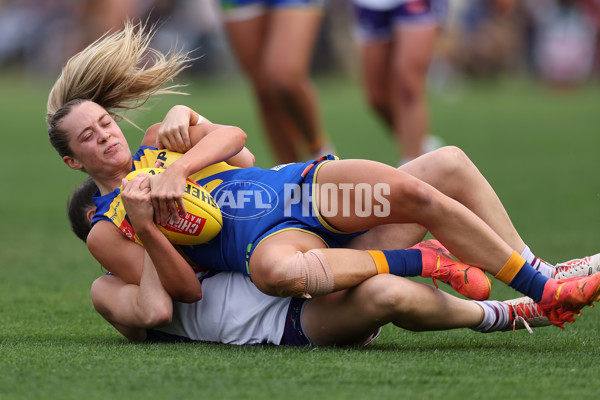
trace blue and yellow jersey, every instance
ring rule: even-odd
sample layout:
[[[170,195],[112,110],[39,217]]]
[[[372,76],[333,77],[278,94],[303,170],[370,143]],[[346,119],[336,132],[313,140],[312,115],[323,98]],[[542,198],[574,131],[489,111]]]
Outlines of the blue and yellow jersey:
[[[337,159],[331,155],[314,161],[282,165],[270,169],[233,167],[223,162],[212,165],[189,177],[209,191],[220,207],[223,219],[222,231],[208,243],[191,246],[175,246],[194,265],[228,271],[237,271],[249,275],[248,261],[256,246],[267,237],[284,230],[299,230],[321,237],[325,246],[340,247],[356,235],[337,231],[321,217],[312,201],[312,194],[314,190],[313,178],[322,164]],[[108,220],[115,224],[127,237],[141,244],[129,221],[121,201],[119,188],[107,195],[94,197],[97,209],[92,224],[100,220]],[[153,167],[157,159],[161,161],[161,167],[166,168],[182,154],[143,146],[134,154],[132,170]]]
[[[96,207],[96,212],[92,220],[92,225],[101,220],[106,220],[112,222],[123,232],[125,236],[139,244],[143,245],[136,234],[125,211],[121,198],[119,187],[110,193],[100,197],[99,192],[94,196],[94,200]],[[182,156],[182,154],[166,150],[159,150],[155,148],[146,146],[142,146],[133,156],[132,171],[142,168],[151,168],[155,166],[157,160],[161,160],[159,167],[166,168]],[[222,162],[210,166],[190,176],[190,179],[196,180],[207,177],[216,172],[238,168]],[[219,241],[213,240],[209,245],[204,245],[207,259],[210,254],[218,254],[220,250],[209,251],[208,248],[213,246]],[[192,260],[188,259],[188,262],[194,266],[204,267],[209,264],[199,264]],[[219,256],[212,264],[216,266],[223,263]],[[176,246],[181,253],[181,246]]]
[[[96,195],[94,198],[96,205],[96,213],[92,221],[92,225],[100,219],[108,220],[112,222],[129,238],[141,244],[138,237],[133,230],[122,205],[120,193],[120,189],[118,188],[110,194],[103,196]],[[142,146],[133,156],[133,160],[132,171],[142,168],[153,168],[158,160],[160,160],[160,168],[166,168],[182,156],[182,154],[166,150],[158,150],[154,147]],[[210,166],[188,177],[195,181],[209,177],[213,174],[227,170],[239,169],[224,162],[221,162]]]

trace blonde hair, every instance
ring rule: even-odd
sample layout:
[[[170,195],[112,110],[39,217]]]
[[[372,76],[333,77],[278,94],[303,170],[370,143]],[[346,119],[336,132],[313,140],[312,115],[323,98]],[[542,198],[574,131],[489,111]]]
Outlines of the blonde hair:
[[[163,94],[184,94],[175,90],[182,85],[163,86],[172,81],[182,70],[188,67],[191,60],[189,53],[174,50],[165,55],[148,46],[155,32],[155,26],[147,28],[144,24],[127,21],[122,31],[105,35],[71,58],[67,63],[52,88],[48,99],[46,119],[50,141],[59,153],[69,152],[60,141],[59,123],[70,111],[73,105],[88,101],[92,101],[103,107],[117,120],[123,119],[122,111],[139,108],[145,104],[150,97]]]

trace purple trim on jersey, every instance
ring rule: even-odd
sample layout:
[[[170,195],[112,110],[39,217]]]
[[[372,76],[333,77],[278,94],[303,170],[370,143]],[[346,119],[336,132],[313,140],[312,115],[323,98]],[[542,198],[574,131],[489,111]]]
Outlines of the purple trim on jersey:
[[[372,9],[354,3],[354,11],[356,19],[356,31],[359,37],[363,39],[385,39],[387,40],[392,38],[394,29],[400,27],[430,23],[436,23],[441,26],[446,18],[447,10],[447,0],[416,0],[403,3],[393,8],[386,10],[380,10]]]
[[[308,299],[292,298],[286,315],[284,330],[280,345],[293,346],[313,346],[313,344],[307,336],[304,331],[301,318],[303,309]]]

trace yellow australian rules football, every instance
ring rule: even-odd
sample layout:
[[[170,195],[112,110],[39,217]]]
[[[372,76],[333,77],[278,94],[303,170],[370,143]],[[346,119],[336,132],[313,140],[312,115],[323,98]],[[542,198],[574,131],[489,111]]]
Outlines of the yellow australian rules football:
[[[173,215],[165,225],[159,224],[157,226],[169,240],[172,244],[179,245],[193,245],[205,243],[211,240],[221,231],[222,225],[222,214],[216,202],[207,190],[192,180],[188,179],[186,183],[186,188],[183,197],[186,212],[186,216],[180,217],[179,222],[175,223]],[[128,174],[126,178],[128,181],[134,178],[137,174],[144,173],[154,175],[161,173],[166,170],[162,168],[141,168]]]

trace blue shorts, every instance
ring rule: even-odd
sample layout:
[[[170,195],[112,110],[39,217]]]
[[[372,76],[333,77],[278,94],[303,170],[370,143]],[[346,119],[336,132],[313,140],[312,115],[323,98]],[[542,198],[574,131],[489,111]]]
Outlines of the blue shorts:
[[[208,187],[211,194],[219,206],[223,217],[223,225],[220,233],[207,244],[192,246],[181,246],[181,250],[198,266],[209,266],[214,269],[229,271],[238,271],[250,276],[248,264],[252,253],[263,240],[279,232],[287,230],[299,230],[320,238],[323,242],[323,247],[341,248],[353,238],[363,232],[342,232],[329,225],[320,214],[312,200],[316,185],[314,178],[323,164],[337,160],[335,156],[326,156],[317,160],[278,166],[265,170],[258,168],[234,169],[222,171],[196,181],[202,186]]]
[[[320,238],[328,248],[340,248],[345,246],[351,239],[364,233],[365,232],[342,232],[329,225],[320,214],[313,202],[304,202],[300,201],[287,207],[289,213],[291,214],[289,219],[282,219],[268,230],[254,240],[254,242],[248,247],[247,260],[259,244],[265,239],[279,232],[287,230],[298,230],[312,234]],[[314,161],[299,165],[300,168],[290,166],[299,172],[302,171],[299,175],[303,177],[301,192],[306,193],[306,198],[314,199],[315,183],[314,178],[323,164],[330,161],[335,161],[337,157],[329,155]],[[282,169],[288,167],[282,165]]]
[[[394,30],[406,27],[416,27],[429,24],[442,26],[446,17],[447,11],[447,0],[415,0],[402,3],[392,8],[384,10],[370,8],[362,4],[362,2],[355,2],[354,6],[354,10],[356,21],[356,33],[359,39],[365,41],[388,41],[392,39]]]
[[[280,345],[293,346],[312,346],[314,345],[303,330],[301,317],[303,309],[308,299],[292,298],[286,315],[284,330]]]
[[[302,325],[302,313],[306,304],[309,299],[292,298],[287,311],[283,334],[280,345],[293,346],[315,346],[315,345],[306,334]],[[381,331],[381,326],[372,334],[370,338],[365,341],[361,346],[367,346],[377,338]]]
[[[303,8],[322,12],[325,4],[325,0],[220,0],[224,20],[227,22],[241,21],[251,19],[262,15],[270,11],[288,8]]]

